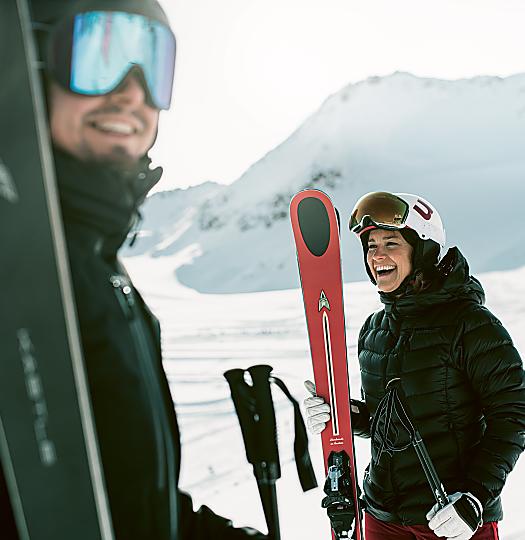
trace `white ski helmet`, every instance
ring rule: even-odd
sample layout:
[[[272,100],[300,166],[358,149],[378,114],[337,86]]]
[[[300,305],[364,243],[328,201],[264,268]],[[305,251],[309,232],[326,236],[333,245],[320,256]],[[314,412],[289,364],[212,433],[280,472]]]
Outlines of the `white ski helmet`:
[[[368,235],[364,233],[376,228],[391,230],[399,230],[403,235],[414,247],[413,262],[416,270],[426,266],[437,264],[445,248],[446,238],[445,230],[440,216],[436,208],[421,196],[405,193],[371,192],[360,198],[353,208],[349,223],[350,230],[358,235],[362,241],[365,258],[365,265],[373,284],[375,282],[366,265],[367,239]]]
[[[351,230],[360,236],[364,232],[373,228],[377,228],[398,230],[406,228],[414,230],[422,240],[432,240],[438,244],[442,250],[445,246],[446,239],[445,230],[441,218],[435,207],[422,197],[416,195],[404,193],[373,192],[365,195],[358,200],[352,212],[349,225]]]

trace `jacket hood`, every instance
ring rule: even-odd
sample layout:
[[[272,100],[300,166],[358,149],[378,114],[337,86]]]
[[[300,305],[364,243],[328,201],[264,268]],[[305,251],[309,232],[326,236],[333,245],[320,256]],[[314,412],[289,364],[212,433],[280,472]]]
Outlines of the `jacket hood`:
[[[57,181],[65,228],[68,235],[80,229],[92,240],[105,255],[113,257],[126,238],[128,233],[140,217],[139,207],[145,199],[147,194],[160,179],[162,174],[162,168],[150,169],[151,158],[144,156],[133,169],[125,170],[107,164],[83,162],[55,147],[54,154]]]
[[[380,292],[380,298],[385,307],[385,313],[394,316],[398,315],[405,316],[415,315],[431,306],[437,305],[452,301],[467,300],[483,305],[485,300],[485,294],[481,284],[477,279],[470,275],[468,263],[465,258],[457,247],[453,247],[448,251],[439,264],[431,286],[426,290],[419,293],[415,292],[411,284],[407,285],[403,294],[389,293]]]

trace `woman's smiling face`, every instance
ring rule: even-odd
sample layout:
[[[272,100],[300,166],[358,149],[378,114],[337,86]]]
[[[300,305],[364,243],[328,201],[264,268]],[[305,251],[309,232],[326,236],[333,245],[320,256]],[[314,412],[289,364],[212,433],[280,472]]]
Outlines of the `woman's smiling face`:
[[[412,256],[413,248],[403,237],[399,231],[395,231],[380,229],[374,229],[369,234],[368,242],[367,263],[380,291],[388,293],[395,291],[412,271]]]

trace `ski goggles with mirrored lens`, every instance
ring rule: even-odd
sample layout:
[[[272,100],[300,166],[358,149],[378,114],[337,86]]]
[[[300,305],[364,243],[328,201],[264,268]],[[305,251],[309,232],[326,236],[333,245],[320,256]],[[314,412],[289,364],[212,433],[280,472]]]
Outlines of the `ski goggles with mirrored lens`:
[[[409,213],[409,205],[403,200],[393,194],[385,192],[374,192],[366,195],[359,199],[352,212],[349,223],[349,229],[359,235],[366,230],[378,226],[388,229],[396,229],[404,227]]]
[[[147,90],[149,103],[159,109],[168,109],[171,101],[174,73],[176,46],[175,37],[170,28],[160,22],[138,14],[115,11],[91,11],[78,14],[64,21],[52,33],[48,50],[48,66],[51,73],[62,86],[75,93],[88,96],[98,96],[110,93],[119,86],[131,70],[140,68]]]

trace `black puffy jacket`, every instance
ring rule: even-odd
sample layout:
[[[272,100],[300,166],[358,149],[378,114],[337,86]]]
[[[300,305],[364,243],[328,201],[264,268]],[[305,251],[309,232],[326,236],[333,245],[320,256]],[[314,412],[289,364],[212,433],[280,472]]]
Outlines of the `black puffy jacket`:
[[[150,171],[148,159],[143,160],[137,170],[126,174],[104,167],[82,164],[59,151],[55,151],[58,181],[83,348],[108,496],[117,540],[241,540],[246,538],[261,540],[267,537],[253,530],[233,528],[230,521],[216,515],[207,506],[194,513],[190,497],[179,491],[180,447],[179,433],[173,404],[161,361],[159,324],[143,302],[117,259],[117,250],[125,239],[138,207],[151,187],[160,177],[160,169]],[[3,478],[0,473],[0,497],[1,539],[6,540],[16,539]]]
[[[438,286],[417,294],[409,290],[400,297],[381,293],[384,309],[371,315],[361,329],[358,346],[363,396],[372,418],[390,380],[400,376],[409,407],[444,486],[449,494],[459,491],[472,492],[484,505],[484,522],[502,519],[502,510],[499,496],[507,477],[525,446],[525,380],[522,362],[509,335],[498,319],[483,306],[484,292],[479,282],[470,276],[466,261],[457,248],[452,248],[440,266],[446,270]],[[414,449],[410,447],[402,451],[384,451],[379,456],[380,440],[371,440],[372,459],[364,478],[364,497],[370,513],[380,520],[408,525],[426,524],[425,515],[435,503],[434,499]],[[407,433],[394,417],[393,427],[389,431],[395,447],[403,447],[409,440]],[[360,435],[370,436],[370,431],[363,427]]]

